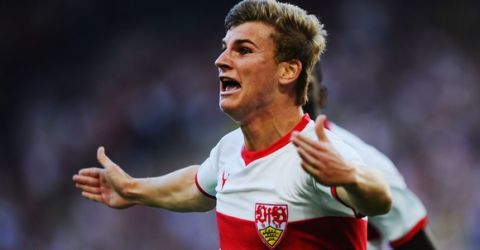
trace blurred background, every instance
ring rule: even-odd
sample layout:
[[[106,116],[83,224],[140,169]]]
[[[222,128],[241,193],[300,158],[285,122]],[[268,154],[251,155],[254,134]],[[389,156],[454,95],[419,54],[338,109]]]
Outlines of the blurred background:
[[[181,214],[145,207],[116,210],[83,199],[70,179],[82,167],[96,166],[96,148],[103,144],[109,156],[134,177],[158,176],[194,163],[201,163],[218,140],[236,125],[218,109],[218,73],[213,63],[220,52],[224,16],[236,1],[136,1],[49,0],[45,1],[1,1],[0,9],[0,249],[218,249],[214,213]],[[442,249],[477,249],[480,244],[480,119],[480,2],[472,0],[408,1],[306,1],[291,1],[319,17],[329,32],[327,51],[322,60],[325,82],[329,90],[329,102],[325,112],[330,119],[352,131],[391,157],[411,188],[422,200],[428,209],[431,227]]]

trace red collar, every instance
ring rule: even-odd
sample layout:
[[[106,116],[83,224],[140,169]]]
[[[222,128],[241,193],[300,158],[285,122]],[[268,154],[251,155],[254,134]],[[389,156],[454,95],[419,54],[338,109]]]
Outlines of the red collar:
[[[247,167],[252,161],[259,159],[268,155],[274,152],[283,147],[289,143],[292,132],[297,131],[302,131],[307,125],[311,120],[308,114],[305,114],[302,118],[300,122],[289,132],[272,145],[264,149],[256,151],[250,151],[246,149],[245,145],[242,146],[241,155],[244,161]]]

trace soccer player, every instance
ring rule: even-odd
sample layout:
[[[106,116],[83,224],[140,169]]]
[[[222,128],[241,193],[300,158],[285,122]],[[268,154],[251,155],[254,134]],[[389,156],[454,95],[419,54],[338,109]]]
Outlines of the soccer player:
[[[293,5],[281,3],[271,0],[245,0],[234,6],[227,15],[225,21],[226,34],[222,41],[222,52],[214,63],[219,71],[220,108],[239,125],[238,129],[226,134],[211,151],[210,155],[200,166],[195,165],[181,169],[164,176],[149,178],[132,178],[107,157],[103,147],[98,148],[97,157],[103,168],[85,168],[72,178],[85,198],[116,208],[125,208],[137,204],[153,206],[176,211],[205,211],[216,208],[220,249],[365,249],[367,224],[364,215],[377,215],[386,213],[391,207],[391,195],[388,185],[379,172],[367,168],[357,153],[324,127],[325,116],[321,116],[315,123],[300,108],[306,102],[307,89],[312,70],[325,47],[325,32],[316,17]]]
[[[368,217],[368,250],[382,249],[389,244],[393,249],[410,250],[422,249],[426,250],[435,249],[432,236],[427,227],[427,212],[424,206],[420,200],[407,186],[402,176],[395,167],[393,163],[389,158],[372,146],[363,141],[355,135],[345,129],[330,121],[326,121],[325,125],[332,132],[359,153],[368,168],[374,168],[383,173],[391,189],[393,201],[391,210],[387,214],[376,216]],[[323,74],[320,67],[318,67],[317,73],[313,79],[309,91],[309,101],[302,109],[311,116],[315,117],[319,114],[318,109],[326,107],[327,95],[327,89],[322,83]]]

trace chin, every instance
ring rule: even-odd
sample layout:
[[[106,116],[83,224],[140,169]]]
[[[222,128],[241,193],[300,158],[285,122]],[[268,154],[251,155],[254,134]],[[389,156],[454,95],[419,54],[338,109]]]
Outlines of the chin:
[[[239,124],[241,119],[241,114],[240,116],[239,112],[235,112],[238,110],[232,105],[227,105],[226,103],[220,102],[219,107],[220,105],[220,110],[230,117],[235,123]]]
[[[236,105],[235,104],[235,103],[230,100],[224,99],[221,98],[219,101],[219,106],[222,111],[226,113],[228,113],[234,110]]]
[[[225,103],[220,102],[219,106],[221,111],[225,113],[230,116],[230,114],[234,112],[234,110],[230,105],[226,105]]]

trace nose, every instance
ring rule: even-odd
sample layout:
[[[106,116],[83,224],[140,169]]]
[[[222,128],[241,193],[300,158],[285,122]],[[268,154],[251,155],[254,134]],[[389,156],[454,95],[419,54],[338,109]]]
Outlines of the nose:
[[[215,65],[219,68],[220,71],[224,71],[232,68],[232,63],[230,58],[229,57],[228,50],[224,50],[218,57],[215,61]]]

